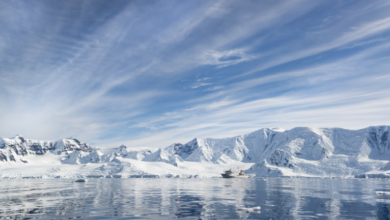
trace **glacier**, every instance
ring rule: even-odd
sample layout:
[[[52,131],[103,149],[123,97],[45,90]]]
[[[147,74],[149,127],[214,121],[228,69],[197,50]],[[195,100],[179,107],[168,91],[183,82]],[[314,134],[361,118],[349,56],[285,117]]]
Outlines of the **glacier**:
[[[44,141],[25,139],[21,134],[11,138],[0,138],[0,179],[17,178],[212,178],[216,177],[220,178],[223,171],[229,169],[243,169],[254,177],[298,177],[353,178],[390,178],[390,126],[373,126],[358,130],[351,130],[339,128],[319,128],[299,127],[288,130],[277,128],[264,128],[245,135],[219,139],[207,138],[196,138],[186,144],[176,143],[169,146],[160,148],[156,151],[131,149],[123,145],[116,148],[100,148],[91,146],[72,137],[55,141]]]

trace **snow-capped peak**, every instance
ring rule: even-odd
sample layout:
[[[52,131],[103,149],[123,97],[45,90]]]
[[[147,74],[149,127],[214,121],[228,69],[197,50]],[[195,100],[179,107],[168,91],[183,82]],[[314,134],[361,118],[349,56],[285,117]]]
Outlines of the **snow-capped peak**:
[[[19,134],[17,134],[13,137],[9,139],[16,139],[23,138],[23,135]]]
[[[151,166],[150,163],[162,163],[172,165],[178,169],[186,163],[195,164],[200,162],[204,166],[228,165],[238,163],[248,163],[253,165],[249,171],[259,176],[351,176],[374,172],[390,173],[389,165],[390,157],[390,126],[375,126],[358,130],[350,130],[338,128],[317,128],[299,127],[288,130],[277,128],[265,128],[243,135],[221,139],[205,138],[195,138],[186,144],[176,143],[164,148],[160,148],[156,151],[131,149],[123,145],[117,148],[103,149],[95,149],[75,138],[62,139],[55,141],[40,141],[25,139],[20,135],[10,138],[0,138],[0,162],[25,164],[29,162],[31,158],[38,157],[58,158],[60,163],[73,164],[111,163],[115,161],[116,165],[111,166],[118,170],[122,170],[127,166],[136,167],[134,161],[143,161],[144,167]]]

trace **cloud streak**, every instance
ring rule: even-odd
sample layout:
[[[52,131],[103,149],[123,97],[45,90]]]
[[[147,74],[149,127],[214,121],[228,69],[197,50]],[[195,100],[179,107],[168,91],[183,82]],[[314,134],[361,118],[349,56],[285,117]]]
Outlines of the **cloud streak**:
[[[33,2],[1,2],[0,13],[0,82],[0,136],[7,137],[20,133],[29,138],[52,139],[74,136],[89,143],[105,147],[114,147],[123,143],[131,147],[153,148],[166,146],[174,142],[187,142],[196,136],[223,137],[246,133],[264,127],[290,127],[301,126],[358,128],[378,124],[389,124],[388,117],[388,63],[390,24],[388,1],[348,3],[336,7],[332,2],[320,2],[301,0],[282,2],[205,1],[201,2],[82,1],[51,2],[38,0]]]
[[[248,54],[242,49],[234,49],[236,50],[224,51],[208,51],[201,55],[200,60],[201,64],[210,65],[214,65],[220,68],[226,67],[232,65],[251,60],[256,58],[258,56]]]

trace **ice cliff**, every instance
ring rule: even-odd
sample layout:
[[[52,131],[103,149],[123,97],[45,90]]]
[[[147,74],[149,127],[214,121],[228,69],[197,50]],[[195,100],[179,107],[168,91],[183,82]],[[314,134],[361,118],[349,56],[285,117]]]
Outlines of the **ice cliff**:
[[[313,128],[301,127],[285,130],[274,128],[264,128],[251,133],[239,136],[221,139],[203,138],[196,138],[185,144],[176,143],[153,152],[146,150],[131,149],[123,145],[117,148],[101,149],[87,145],[74,138],[70,138],[53,141],[37,141],[24,138],[20,135],[10,138],[0,138],[0,178],[12,177],[12,173],[21,173],[20,169],[39,167],[40,171],[36,176],[49,175],[61,176],[66,169],[69,175],[93,175],[103,177],[116,175],[121,177],[144,176],[150,175],[161,177],[177,176],[182,177],[197,176],[216,177],[226,168],[240,166],[256,176],[296,176],[319,177],[390,177],[390,143],[389,126],[374,126],[358,130],[350,130],[338,128]]]

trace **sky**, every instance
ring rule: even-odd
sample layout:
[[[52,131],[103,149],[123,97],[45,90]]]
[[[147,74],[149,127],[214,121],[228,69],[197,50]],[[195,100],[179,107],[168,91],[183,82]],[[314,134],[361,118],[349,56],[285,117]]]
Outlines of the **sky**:
[[[44,0],[0,0],[0,137],[12,137],[19,133],[28,139],[51,140],[73,137],[92,145],[102,147],[117,147],[123,144],[131,148],[160,148],[175,143],[186,143],[197,137],[223,138],[245,134],[262,128],[333,127],[356,129],[379,125],[390,125],[390,1],[308,0],[252,0],[146,1],[115,0],[105,1],[64,0],[60,1]]]

